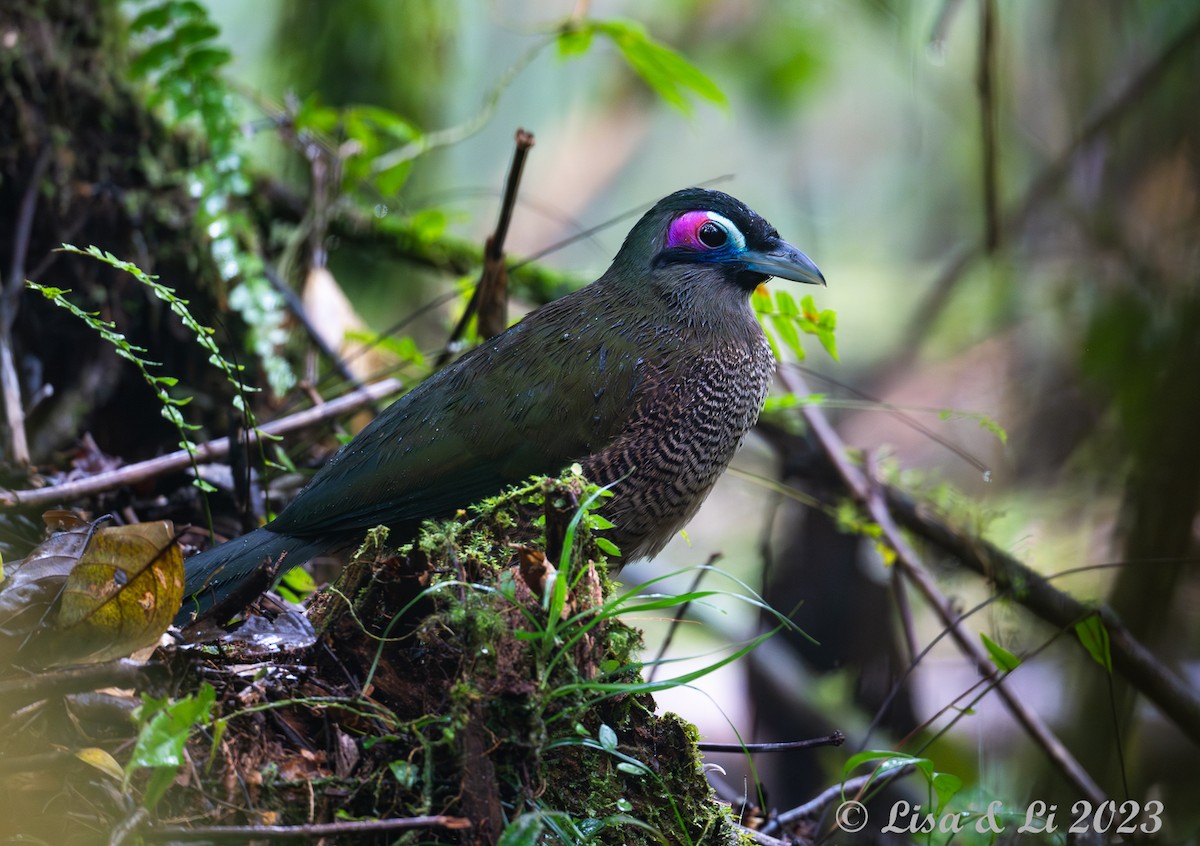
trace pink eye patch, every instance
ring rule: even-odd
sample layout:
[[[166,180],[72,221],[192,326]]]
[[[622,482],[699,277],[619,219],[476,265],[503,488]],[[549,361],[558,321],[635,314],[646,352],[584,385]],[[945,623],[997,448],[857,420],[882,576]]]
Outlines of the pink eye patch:
[[[666,248],[684,248],[702,252],[714,250],[728,246],[737,251],[744,249],[745,245],[744,237],[737,227],[728,219],[714,211],[698,210],[683,213],[672,221],[667,231]]]
[[[698,234],[699,228],[711,219],[709,211],[689,211],[678,217],[670,224],[667,237],[667,248],[685,247],[698,250],[705,250],[710,249],[700,241]]]

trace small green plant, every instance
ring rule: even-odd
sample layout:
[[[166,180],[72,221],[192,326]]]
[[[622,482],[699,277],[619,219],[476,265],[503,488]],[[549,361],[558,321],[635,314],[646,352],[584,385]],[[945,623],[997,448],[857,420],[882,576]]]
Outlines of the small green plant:
[[[196,201],[196,230],[205,237],[214,266],[224,282],[232,287],[228,301],[249,328],[248,347],[261,361],[271,389],[281,395],[295,384],[295,373],[279,350],[286,337],[284,300],[266,278],[257,244],[256,230],[239,202],[250,193],[251,180],[240,148],[241,138],[235,99],[221,71],[233,56],[219,41],[220,31],[203,5],[193,0],[167,0],[148,4],[131,22],[128,30],[138,52],[130,67],[130,76],[147,84],[147,99],[171,129],[193,130],[206,146],[203,157],[182,177],[189,193]]]
[[[199,477],[195,459],[197,447],[187,434],[200,428],[186,421],[181,410],[191,401],[191,397],[175,397],[169,392],[179,384],[175,377],[152,374],[151,369],[161,365],[144,357],[145,348],[132,344],[125,335],[119,332],[114,322],[101,319],[98,312],[86,312],[67,299],[68,290],[27,281],[27,286],[83,321],[113,347],[117,354],[135,365],[162,405],[162,416],[175,426],[180,435],[179,446],[192,457],[195,486],[208,493],[216,489]],[[94,246],[83,249],[64,243],[63,251],[91,257],[130,274],[160,299],[166,302],[185,328],[191,332],[197,343],[210,355],[207,361],[223,373],[237,391],[232,404],[253,424],[253,417],[244,395],[258,390],[241,379],[242,367],[226,360],[213,339],[214,330],[198,322],[188,309],[188,301],[177,297],[174,289],[159,282],[157,277],[146,273],[138,267]]]
[[[644,27],[638,22],[626,19],[613,18],[608,20],[571,19],[562,28],[557,37],[559,56],[571,57],[586,53],[597,36],[608,39],[619,51],[632,70],[667,103],[685,114],[691,114],[692,104],[689,95],[696,96],[724,108],[728,107],[727,99],[718,85],[676,51],[649,36]]]
[[[836,328],[836,312],[829,310],[817,310],[812,295],[804,296],[799,305],[789,292],[781,288],[776,290],[773,296],[765,286],[759,286],[752,297],[752,303],[777,360],[781,360],[780,342],[799,362],[805,359],[806,355],[801,342],[801,334],[815,336],[832,359],[838,360],[835,332]]]
[[[152,811],[173,782],[184,761],[184,748],[192,732],[210,719],[216,699],[215,688],[203,682],[197,692],[173,701],[166,698],[156,699],[143,694],[143,702],[135,711],[133,717],[139,729],[134,748],[125,769],[125,788],[129,789],[133,775],[142,770],[150,770],[150,777],[143,791],[142,806]],[[214,745],[219,743],[219,735],[214,738]]]

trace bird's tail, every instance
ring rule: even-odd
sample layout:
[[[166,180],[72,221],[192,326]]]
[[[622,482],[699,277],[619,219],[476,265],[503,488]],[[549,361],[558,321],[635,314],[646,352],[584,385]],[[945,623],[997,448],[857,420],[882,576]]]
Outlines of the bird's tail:
[[[231,604],[239,592],[246,594],[242,602],[247,603],[272,585],[277,577],[293,567],[324,551],[328,544],[316,539],[276,533],[266,528],[260,528],[185,560],[185,599],[174,623],[184,626],[207,614],[216,606],[227,602]],[[241,608],[229,608],[231,615]]]

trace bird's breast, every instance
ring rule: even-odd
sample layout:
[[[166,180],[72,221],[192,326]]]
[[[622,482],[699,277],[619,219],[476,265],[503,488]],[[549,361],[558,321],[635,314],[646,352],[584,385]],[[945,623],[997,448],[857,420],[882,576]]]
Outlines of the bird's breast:
[[[774,364],[770,349],[760,335],[756,342],[713,344],[671,361],[645,362],[642,382],[631,415],[615,439],[583,462],[586,475],[602,484],[614,484],[615,497],[604,513],[617,527],[609,533],[627,560],[655,554],[693,515],[725,469],[758,416],[766,394]]]

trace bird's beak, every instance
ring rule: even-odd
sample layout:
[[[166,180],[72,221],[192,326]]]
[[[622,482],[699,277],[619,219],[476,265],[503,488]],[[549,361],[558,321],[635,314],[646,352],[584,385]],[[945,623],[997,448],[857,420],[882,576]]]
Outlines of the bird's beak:
[[[772,276],[808,284],[826,285],[825,278],[813,261],[800,250],[784,241],[778,239],[771,249],[763,251],[750,249],[741,256],[744,265],[750,270]]]

